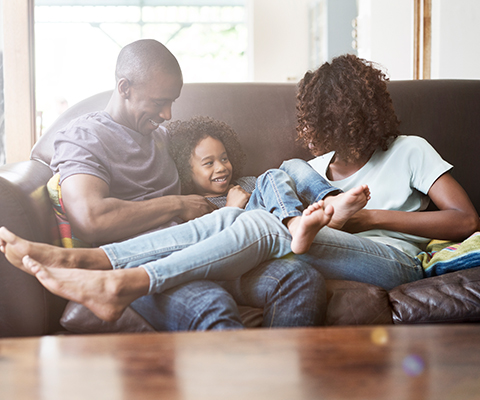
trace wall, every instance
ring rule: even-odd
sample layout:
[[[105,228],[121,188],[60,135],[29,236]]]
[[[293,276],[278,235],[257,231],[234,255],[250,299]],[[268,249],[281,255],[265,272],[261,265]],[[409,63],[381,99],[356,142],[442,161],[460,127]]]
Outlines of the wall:
[[[431,79],[480,79],[480,54],[478,41],[480,37],[480,0],[432,0],[432,58]],[[387,68],[391,79],[413,79],[413,0],[358,0],[359,14],[359,47],[358,52],[359,56],[378,62]]]
[[[249,0],[247,5],[249,14],[249,75],[253,81],[273,82],[298,81],[308,68],[309,31],[308,26],[308,7],[310,0]]]
[[[268,82],[299,81],[308,69],[313,69],[335,56],[346,53],[355,53],[352,45],[352,21],[357,15],[356,0],[247,0],[249,27],[249,72],[250,80]],[[317,54],[312,54],[313,45],[312,12],[316,3],[322,14],[314,16],[316,23],[320,25],[318,34],[322,35],[320,48],[317,47]]]
[[[359,42],[358,55],[363,58],[381,64],[387,71],[391,79],[412,79],[413,75],[413,0],[358,0],[359,15],[358,20],[358,32]]]
[[[480,79],[480,46],[479,42],[480,36],[480,0],[436,0],[433,2],[432,17],[432,78]]]

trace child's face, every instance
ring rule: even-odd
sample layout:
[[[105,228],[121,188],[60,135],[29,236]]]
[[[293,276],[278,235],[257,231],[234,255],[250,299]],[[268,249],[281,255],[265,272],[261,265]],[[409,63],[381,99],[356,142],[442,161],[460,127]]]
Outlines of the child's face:
[[[226,150],[222,142],[211,137],[207,137],[199,142],[194,151],[190,159],[190,163],[192,168],[192,179],[195,188],[195,192],[200,195],[210,197],[215,197],[227,194],[232,175],[233,169],[228,157]]]

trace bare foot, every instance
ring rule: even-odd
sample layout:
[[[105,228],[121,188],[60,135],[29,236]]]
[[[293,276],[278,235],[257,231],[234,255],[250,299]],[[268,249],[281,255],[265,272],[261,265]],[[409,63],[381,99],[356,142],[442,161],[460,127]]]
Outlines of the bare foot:
[[[332,215],[334,215],[334,208],[330,205],[325,205],[323,201],[316,202],[303,211],[302,217],[293,217],[288,221],[287,226],[292,236],[291,250],[296,254],[302,254],[308,251],[316,235],[320,229],[331,221]]]
[[[351,217],[358,211],[364,208],[367,203],[370,199],[370,191],[367,185],[362,185],[351,189],[344,193],[333,196],[329,196],[324,199],[326,205],[332,205],[335,211],[333,216],[328,225],[330,228],[341,229],[348,220]]]
[[[106,271],[93,271],[81,269],[68,269],[47,267],[25,255],[23,259],[24,268],[37,278],[42,285],[54,294],[81,304],[88,308],[100,319],[111,322],[117,320],[132,301],[147,294],[150,282],[148,274],[143,268],[137,268]]]
[[[9,231],[6,227],[0,227],[0,249],[5,255],[7,259],[10,263],[28,273],[31,272],[23,266],[22,258],[27,255],[48,267],[65,268],[107,269],[113,269],[104,251],[98,248],[92,249],[67,249],[47,244],[34,242],[23,239]]]

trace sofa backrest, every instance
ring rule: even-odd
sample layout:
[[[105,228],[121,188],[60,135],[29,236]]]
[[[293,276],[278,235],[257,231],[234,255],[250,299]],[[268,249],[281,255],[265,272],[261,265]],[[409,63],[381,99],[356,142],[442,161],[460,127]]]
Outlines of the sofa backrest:
[[[295,139],[295,103],[296,83],[191,83],[184,85],[180,98],[174,103],[173,112],[174,119],[187,119],[196,115],[206,115],[225,121],[235,129],[248,156],[247,164],[244,174],[257,175],[269,168],[278,167],[283,160],[295,157],[307,159],[312,157]],[[415,81],[392,81],[387,84],[394,103],[395,109],[401,121],[401,134],[422,136],[428,140],[444,158],[455,166],[452,173],[467,191],[475,205],[480,209],[480,188],[477,184],[475,169],[479,165],[475,149],[480,148],[480,80],[419,80]],[[32,151],[32,158],[50,162],[53,150],[52,144],[54,133],[73,118],[86,112],[104,109],[112,92],[104,92],[85,100],[70,108],[51,126]]]

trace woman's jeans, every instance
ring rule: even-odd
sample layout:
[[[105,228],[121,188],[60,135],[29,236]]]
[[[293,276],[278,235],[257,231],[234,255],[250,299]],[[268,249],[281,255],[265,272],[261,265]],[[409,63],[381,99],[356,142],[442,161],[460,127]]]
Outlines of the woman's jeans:
[[[286,256],[291,252],[291,236],[287,228],[274,214],[287,215],[298,210],[278,200],[283,196],[278,196],[274,185],[270,184],[271,190],[261,194],[266,209],[273,213],[258,209],[248,211],[232,207],[227,207],[180,225],[147,234],[119,243],[102,246],[114,269],[125,268],[144,267],[150,278],[149,294],[160,293],[168,289],[193,280],[232,280],[244,274],[265,261]],[[324,227],[317,234],[308,253],[295,257],[312,265],[327,279],[345,279],[369,283],[388,289],[423,277],[423,271],[414,258],[392,247],[340,231]]]

